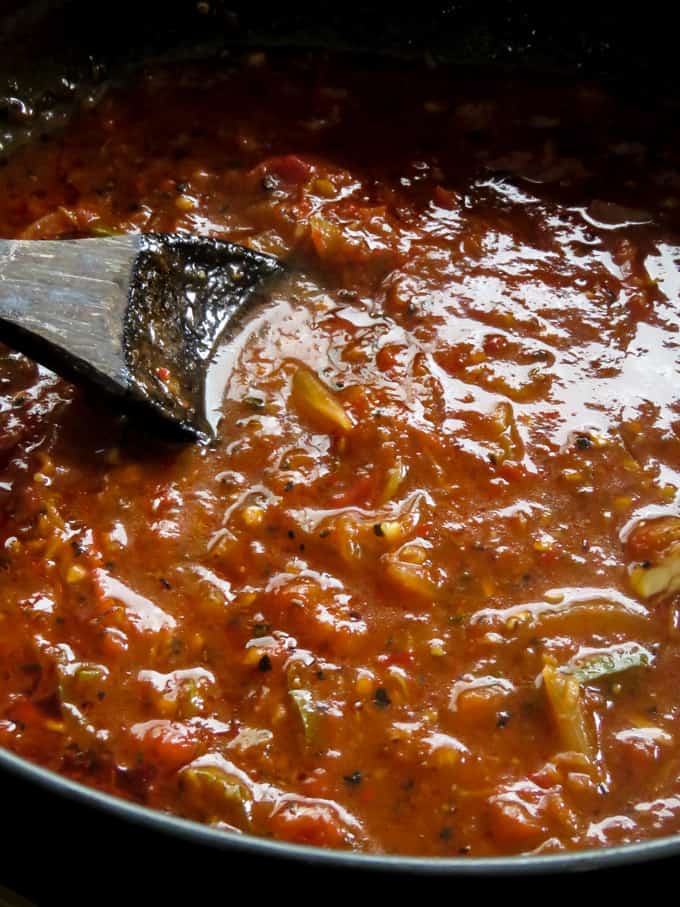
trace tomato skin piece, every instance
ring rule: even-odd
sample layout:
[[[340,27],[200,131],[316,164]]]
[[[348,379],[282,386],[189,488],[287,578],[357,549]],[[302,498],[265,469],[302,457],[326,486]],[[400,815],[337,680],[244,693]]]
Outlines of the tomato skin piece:
[[[139,745],[147,758],[156,764],[159,769],[168,773],[173,773],[196,757],[198,750],[198,744],[191,730],[181,723],[162,720],[154,720],[134,725],[130,730],[131,736]]]
[[[312,846],[340,848],[347,845],[347,832],[329,805],[315,803],[306,803],[302,800],[287,803],[275,811],[269,821],[270,829],[276,838],[300,844]]]
[[[389,666],[396,665],[394,666],[409,667],[413,666],[415,659],[413,653],[408,651],[402,651],[393,653],[384,658],[384,663]],[[382,663],[382,655],[378,660]]]
[[[270,159],[265,165],[266,172],[274,175],[285,182],[294,185],[300,185],[305,183],[312,173],[312,166],[301,158],[295,155],[287,155]]]
[[[44,725],[46,716],[29,700],[23,700],[12,707],[8,713],[8,717],[15,722],[30,727]]]
[[[344,507],[361,504],[372,498],[374,489],[376,484],[375,476],[371,474],[358,475],[354,482],[346,488],[331,495],[330,500],[333,505],[337,507]]]
[[[526,474],[524,468],[519,464],[508,461],[504,461],[500,466],[498,472],[504,478],[509,481],[517,481],[525,477]]]
[[[491,358],[495,358],[502,355],[507,349],[509,344],[507,338],[499,334],[489,334],[484,340],[483,345],[484,353]]]
[[[461,202],[454,191],[446,189],[438,184],[433,191],[433,202],[439,207],[448,210],[455,210]]]
[[[376,364],[379,369],[384,372],[397,374],[399,369],[404,369],[408,354],[408,346],[398,343],[388,343],[381,347],[376,356]]]
[[[489,818],[491,834],[495,840],[512,849],[522,849],[543,835],[543,828],[528,812],[521,804],[509,802],[501,797],[492,799]]]

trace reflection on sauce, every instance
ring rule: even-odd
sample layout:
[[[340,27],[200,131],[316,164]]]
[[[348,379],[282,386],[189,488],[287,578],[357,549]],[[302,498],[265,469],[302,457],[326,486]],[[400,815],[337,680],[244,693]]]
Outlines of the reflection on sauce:
[[[95,577],[103,596],[121,604],[124,608],[131,624],[140,631],[156,632],[164,628],[170,628],[175,626],[175,622],[171,615],[166,613],[147,598],[135,592],[122,582],[109,575],[103,570],[96,570]]]

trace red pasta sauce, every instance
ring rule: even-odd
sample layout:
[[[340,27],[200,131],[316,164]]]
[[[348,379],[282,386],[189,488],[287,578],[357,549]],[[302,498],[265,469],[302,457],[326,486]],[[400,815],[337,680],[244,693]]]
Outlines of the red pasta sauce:
[[[600,847],[680,831],[680,263],[678,142],[672,108],[656,111],[596,84],[502,77],[311,56],[252,54],[224,61],[151,68],[114,87],[57,133],[15,152],[0,170],[0,235],[36,239],[141,231],[185,231],[227,239],[280,257],[288,270],[212,366],[209,393],[217,439],[209,445],[165,445],[74,386],[4,347],[0,360],[0,745],[89,786],[233,832],[367,852],[476,856]]]

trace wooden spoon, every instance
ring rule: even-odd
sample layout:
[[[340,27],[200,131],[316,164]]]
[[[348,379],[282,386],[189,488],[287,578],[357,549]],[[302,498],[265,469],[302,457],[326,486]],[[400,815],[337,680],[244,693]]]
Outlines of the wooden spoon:
[[[235,323],[263,284],[284,269],[276,259],[230,243],[183,234],[130,234],[113,237],[54,241],[0,240],[0,339],[67,378],[99,387],[123,407],[152,422],[153,427],[177,438],[209,438],[211,434],[204,399],[206,372],[222,334]]]

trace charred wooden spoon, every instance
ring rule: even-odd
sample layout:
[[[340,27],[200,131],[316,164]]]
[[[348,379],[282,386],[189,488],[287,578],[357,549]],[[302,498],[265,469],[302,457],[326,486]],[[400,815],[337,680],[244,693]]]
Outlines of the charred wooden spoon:
[[[93,384],[118,400],[118,404],[150,419],[158,427],[180,438],[211,436],[204,401],[206,371],[221,335],[232,325],[264,282],[284,269],[276,259],[229,243],[182,234],[133,234],[106,238],[52,241],[0,241],[0,339],[66,377]]]

